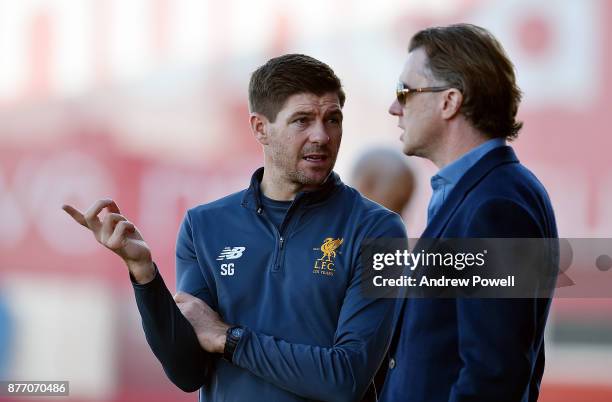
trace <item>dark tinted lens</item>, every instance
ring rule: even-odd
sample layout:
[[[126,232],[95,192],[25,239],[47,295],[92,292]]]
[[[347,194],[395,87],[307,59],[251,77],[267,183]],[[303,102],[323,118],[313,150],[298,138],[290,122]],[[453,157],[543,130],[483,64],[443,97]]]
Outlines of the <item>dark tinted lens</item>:
[[[406,98],[406,94],[404,92],[400,91],[396,91],[396,95],[398,102],[402,105],[406,104],[405,103]]]
[[[406,100],[406,93],[404,90],[404,86],[401,82],[397,84],[396,91],[396,97],[398,101],[401,105],[404,105]]]

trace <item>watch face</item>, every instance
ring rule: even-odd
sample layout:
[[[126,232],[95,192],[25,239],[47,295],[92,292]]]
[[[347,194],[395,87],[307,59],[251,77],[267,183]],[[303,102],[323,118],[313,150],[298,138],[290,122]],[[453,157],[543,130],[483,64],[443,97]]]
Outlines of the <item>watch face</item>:
[[[232,337],[239,338],[241,337],[243,333],[243,329],[241,328],[233,328],[231,332]]]

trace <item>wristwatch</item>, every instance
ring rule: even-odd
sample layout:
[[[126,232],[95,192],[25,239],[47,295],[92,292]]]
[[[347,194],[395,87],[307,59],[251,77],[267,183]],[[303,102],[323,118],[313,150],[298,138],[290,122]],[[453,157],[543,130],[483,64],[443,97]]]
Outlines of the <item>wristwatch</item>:
[[[232,362],[234,352],[244,332],[244,328],[240,326],[234,326],[227,329],[226,334],[226,340],[224,348],[223,357],[230,362]]]

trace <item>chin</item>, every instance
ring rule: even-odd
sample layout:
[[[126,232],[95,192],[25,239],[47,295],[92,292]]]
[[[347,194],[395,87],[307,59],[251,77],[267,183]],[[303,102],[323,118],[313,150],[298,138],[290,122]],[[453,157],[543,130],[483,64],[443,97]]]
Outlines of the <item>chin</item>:
[[[404,143],[402,148],[402,152],[406,155],[409,156],[413,156],[415,155],[414,150],[415,149],[408,144]]]
[[[316,171],[304,172],[305,171],[298,172],[299,182],[304,185],[319,185],[323,184],[331,172],[331,169],[329,169],[324,171],[320,170]]]
[[[329,170],[327,173],[313,174],[307,176],[308,180],[307,178],[308,183],[306,184],[311,184],[318,185],[323,184],[329,175]]]
[[[409,156],[413,156],[422,157],[423,155],[423,147],[419,146],[419,144],[404,142],[403,143],[402,151],[405,155]]]

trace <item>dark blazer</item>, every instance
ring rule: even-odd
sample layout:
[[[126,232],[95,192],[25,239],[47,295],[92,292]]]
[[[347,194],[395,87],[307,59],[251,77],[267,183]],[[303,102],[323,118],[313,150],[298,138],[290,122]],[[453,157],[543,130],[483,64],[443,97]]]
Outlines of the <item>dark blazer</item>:
[[[387,402],[453,401],[512,402],[537,401],[544,365],[544,330],[550,305],[551,298],[527,299],[424,298],[398,299],[395,329],[389,353],[389,369],[380,400]],[[492,150],[467,171],[457,184],[420,238],[492,238],[503,237],[526,238],[554,238],[558,236],[552,206],[543,186],[531,172],[521,165],[511,147],[503,146]]]

